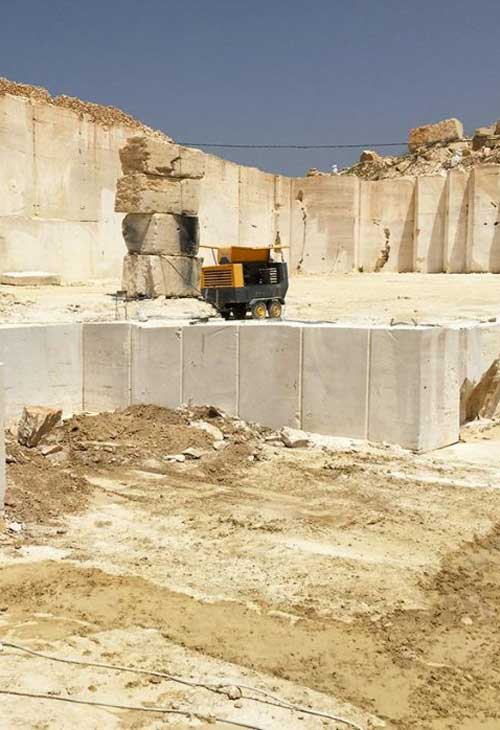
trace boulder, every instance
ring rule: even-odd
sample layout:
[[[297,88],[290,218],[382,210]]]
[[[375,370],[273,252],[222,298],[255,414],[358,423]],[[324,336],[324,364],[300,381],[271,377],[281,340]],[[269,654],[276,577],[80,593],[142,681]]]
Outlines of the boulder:
[[[457,118],[450,118],[435,123],[422,126],[412,129],[409,134],[408,145],[410,151],[413,152],[420,147],[438,142],[444,142],[463,139],[463,125]]]
[[[161,296],[172,297],[195,297],[199,296],[201,260],[194,257],[127,254],[124,258],[122,281],[122,287],[130,298],[144,297],[153,298]]]
[[[381,162],[384,158],[376,152],[372,150],[363,150],[360,156],[360,162]]]
[[[475,130],[472,141],[472,147],[474,151],[478,151],[487,145],[489,140],[495,133],[495,126],[489,127],[482,127]]]
[[[172,178],[191,178],[195,179],[203,177],[205,170],[205,155],[199,150],[184,147],[171,143],[146,136],[136,136],[129,139],[125,145],[120,151],[120,158],[124,175],[139,173]]]
[[[123,213],[162,213],[191,216],[198,216],[200,189],[200,180],[190,179],[174,179],[137,173],[127,175],[118,179],[115,203],[115,211]]]
[[[497,135],[500,135],[500,119],[499,119],[496,124],[494,129],[494,133]]]
[[[7,285],[32,287],[41,286],[59,286],[61,283],[61,279],[60,275],[48,272],[30,271],[23,271],[19,272],[5,272],[0,275],[0,284]]]
[[[280,432],[281,439],[284,445],[289,448],[301,448],[309,446],[311,442],[308,434],[301,430],[295,429],[288,427],[284,427]]]
[[[160,214],[132,213],[126,215],[122,223],[123,236],[129,253],[154,255],[195,256],[199,249],[199,227],[197,218],[168,214]]]
[[[45,435],[51,432],[56,425],[61,421],[63,410],[41,406],[25,406],[18,426],[18,442],[23,445],[30,448],[37,446]]]

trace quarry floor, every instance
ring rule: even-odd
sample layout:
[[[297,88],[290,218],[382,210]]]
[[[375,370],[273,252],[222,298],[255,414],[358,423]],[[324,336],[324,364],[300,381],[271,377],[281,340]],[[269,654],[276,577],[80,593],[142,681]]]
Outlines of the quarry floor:
[[[191,719],[0,695],[1,730],[70,730],[230,727],[226,722],[199,719],[212,715],[266,730],[343,728],[347,725],[278,706],[260,690],[304,707],[354,720],[358,727],[409,730],[497,730],[500,723],[500,462],[500,425],[476,425],[464,431],[462,444],[425,455],[344,439],[322,439],[309,448],[287,449],[267,431],[221,416],[212,409],[176,412],[139,405],[118,413],[73,417],[47,441],[60,450],[44,458],[38,449],[25,450],[8,433],[8,485],[5,528],[0,533],[0,633],[3,640],[62,657],[159,671],[204,684],[247,685],[240,700],[159,677],[47,661],[5,646],[0,653],[0,689],[150,707],[158,705],[199,714]],[[200,449],[201,458],[170,463],[161,458],[189,447]],[[214,446],[213,436],[192,423],[200,419],[223,432],[223,446]],[[13,520],[23,527],[13,532]]]
[[[366,323],[415,322],[419,324],[447,322],[468,319],[484,321],[500,315],[500,276],[493,274],[385,274],[381,272],[376,274],[296,275],[291,277],[285,315],[286,319],[315,320]],[[44,287],[28,287],[0,286],[0,322],[55,322],[94,321],[116,319],[176,319],[211,315],[214,311],[203,302],[193,299],[181,300],[153,300],[128,303],[126,312],[123,302],[117,306],[112,294],[121,288],[118,279],[78,286]]]

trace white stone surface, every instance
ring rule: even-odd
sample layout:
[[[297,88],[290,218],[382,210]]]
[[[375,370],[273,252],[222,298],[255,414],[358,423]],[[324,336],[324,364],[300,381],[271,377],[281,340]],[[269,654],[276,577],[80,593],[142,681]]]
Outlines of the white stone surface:
[[[303,327],[302,384],[302,428],[307,431],[330,435],[363,438],[367,438],[369,344],[370,329],[320,325]]]
[[[445,214],[446,216],[446,177],[438,175],[422,176],[416,178],[415,202],[414,270],[423,273],[436,273],[444,271]]]
[[[181,377],[182,373],[181,362],[181,329],[177,326],[156,324],[134,325],[132,329],[131,390],[131,404],[152,404],[164,407],[175,408],[181,405]]]
[[[122,407],[127,407],[130,403],[131,340],[131,325],[125,321],[114,323],[83,323],[83,409],[87,411],[107,411]]]
[[[4,386],[4,365],[0,362],[0,515],[4,509],[4,505],[6,485],[6,473],[5,450],[5,409]]]
[[[457,330],[445,328],[378,328],[371,332],[368,439],[374,441],[388,441],[416,451],[424,451],[455,443],[459,436],[459,336]]]
[[[215,325],[195,325],[182,327],[182,336],[183,369],[182,374],[182,402],[187,404],[204,405],[213,405],[232,415],[238,415],[238,343],[239,329],[237,325],[225,324],[219,326]],[[250,382],[244,386],[250,387]]]
[[[5,415],[7,423],[17,421],[25,405],[39,405],[62,409],[65,416],[82,410],[82,324],[61,324],[59,325],[42,325],[8,326],[0,327],[0,360],[4,365]]]
[[[359,252],[356,265],[366,272],[375,270],[376,263],[388,243],[389,249],[389,258],[383,267],[383,271],[405,272],[412,271],[414,263],[413,243],[414,237],[415,203],[415,181],[412,177],[374,181],[360,181],[360,215]]]
[[[470,181],[468,245],[467,250],[467,271],[500,273],[500,165],[488,165],[481,167],[477,167],[472,171]]]
[[[34,182],[33,161],[33,124],[32,107],[28,99],[5,95],[0,98],[0,216],[18,216],[31,215],[33,211]]]
[[[290,323],[274,324],[254,324],[249,322],[239,327],[239,415],[243,420],[259,422],[274,428],[288,426],[301,429],[301,327]]]
[[[360,180],[355,176],[319,176],[298,179],[294,179],[292,185],[292,216],[291,261],[293,270],[299,269],[307,273],[349,272],[354,268],[357,254],[359,230],[359,192]]]
[[[467,250],[468,215],[470,188],[470,171],[451,170],[447,178],[446,201],[445,207],[446,211],[443,260],[443,270],[448,273],[465,273],[467,265],[466,256]]]
[[[96,173],[94,143],[94,125],[91,121],[76,114],[72,111],[51,105],[44,102],[33,103],[33,116],[34,174],[36,183],[34,198],[34,214],[39,217],[79,221],[97,221],[100,216],[100,191],[96,181]]]

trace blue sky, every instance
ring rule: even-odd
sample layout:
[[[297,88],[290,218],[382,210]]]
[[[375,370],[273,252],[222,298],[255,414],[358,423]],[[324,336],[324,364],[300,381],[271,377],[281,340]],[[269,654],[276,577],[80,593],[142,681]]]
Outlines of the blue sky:
[[[55,94],[64,93],[122,108],[154,127],[162,128],[179,141],[272,144],[333,144],[405,141],[410,127],[449,116],[459,116],[468,131],[500,118],[500,1],[415,1],[399,0],[189,0],[85,0],[22,0],[3,4],[0,31],[0,76],[44,86]],[[327,170],[333,162],[341,166],[356,161],[359,151],[220,150],[216,154],[273,171],[300,176],[311,165]]]

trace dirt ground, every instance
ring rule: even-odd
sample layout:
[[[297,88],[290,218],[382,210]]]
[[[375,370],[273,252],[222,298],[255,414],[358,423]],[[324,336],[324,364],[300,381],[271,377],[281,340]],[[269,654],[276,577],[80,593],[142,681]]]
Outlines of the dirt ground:
[[[342,274],[326,276],[298,275],[291,277],[285,316],[289,319],[368,323],[388,323],[392,322],[442,323],[465,319],[486,320],[500,316],[500,276],[492,274],[390,274],[381,272],[373,274]],[[214,316],[213,310],[203,302],[193,299],[166,300],[162,299],[128,303],[126,311],[123,304],[117,305],[112,295],[120,288],[120,281],[108,281],[81,286],[41,287],[34,288],[9,286],[0,286],[0,322],[62,322],[125,319],[179,319]]]
[[[307,709],[340,716],[360,727],[405,730],[496,730],[500,725],[500,462],[500,425],[467,428],[461,444],[426,455],[415,455],[397,448],[323,437],[306,449],[286,449],[269,429],[255,428],[210,409],[174,412],[142,405],[112,414],[72,417],[45,441],[54,453],[20,447],[10,432],[7,440],[8,480],[5,527],[0,534],[0,634],[5,645],[0,653],[1,729],[102,728],[132,729],[230,727],[224,719],[265,730],[350,727],[343,723],[308,714]],[[163,677],[53,662],[23,653],[7,644],[13,643],[61,657],[152,670],[204,685],[186,686]],[[162,706],[191,716],[164,715],[64,703],[66,697],[150,708]],[[1,694],[2,690],[47,694],[45,700]],[[227,685],[245,686],[242,697],[228,699]],[[189,447],[199,458],[171,461]],[[279,706],[263,690],[303,709]]]

